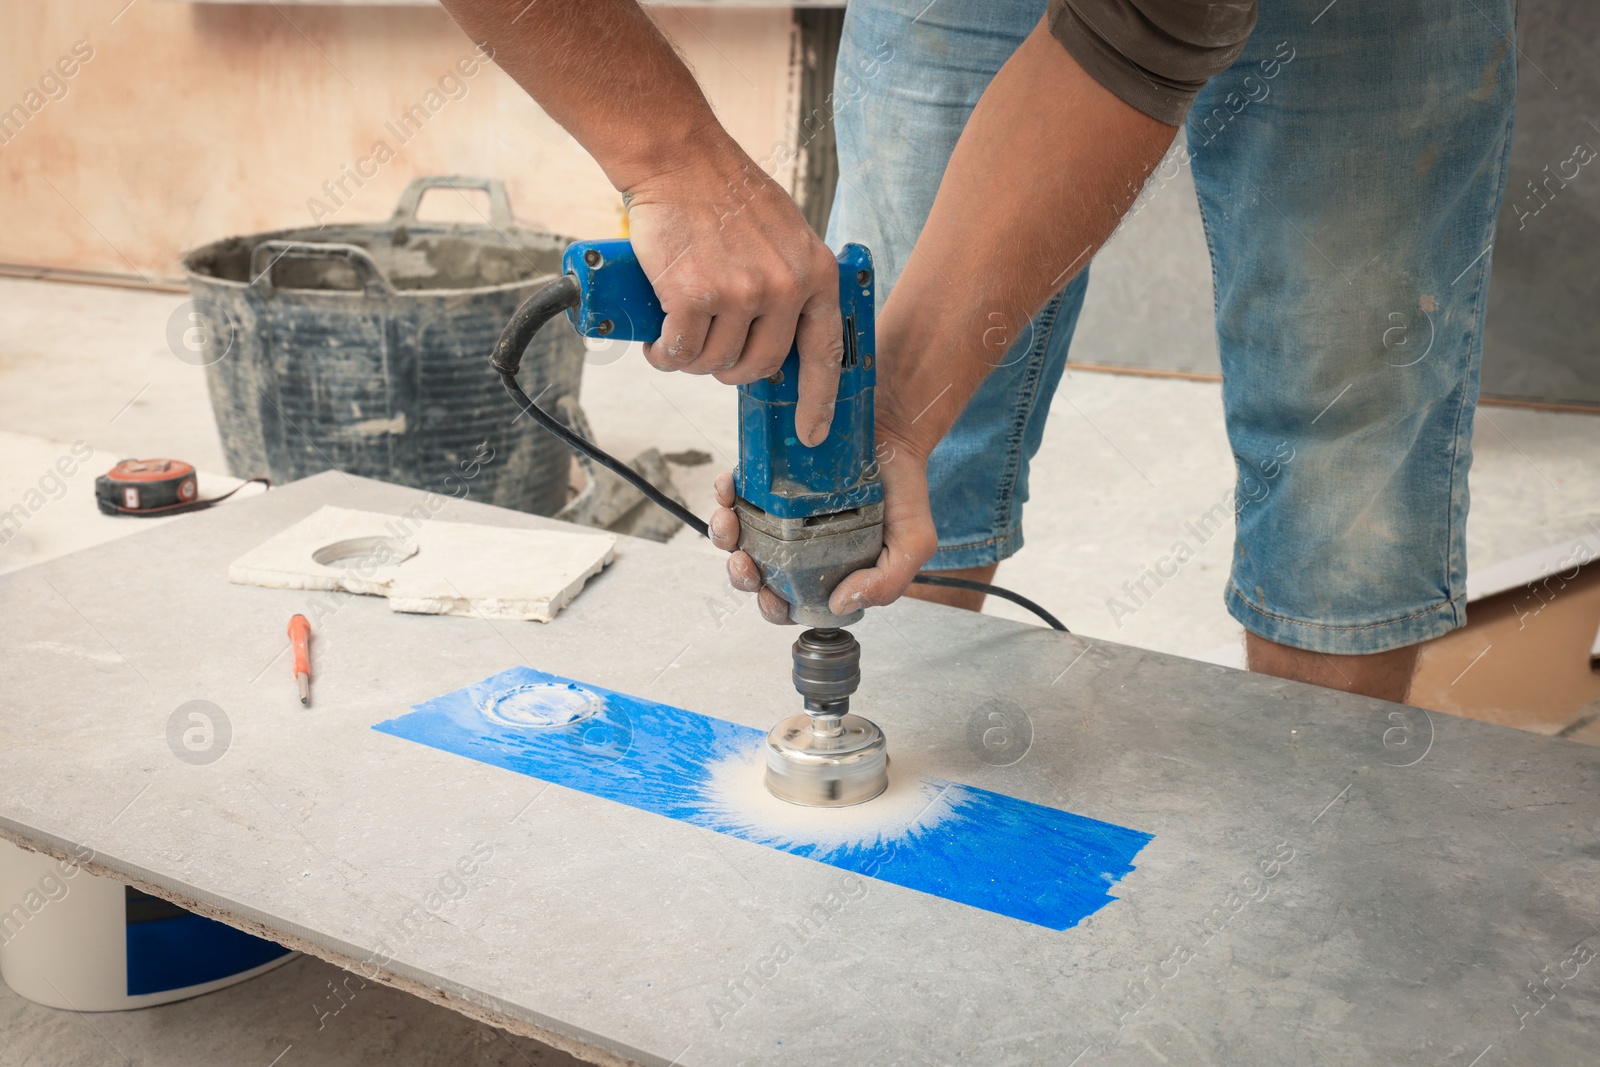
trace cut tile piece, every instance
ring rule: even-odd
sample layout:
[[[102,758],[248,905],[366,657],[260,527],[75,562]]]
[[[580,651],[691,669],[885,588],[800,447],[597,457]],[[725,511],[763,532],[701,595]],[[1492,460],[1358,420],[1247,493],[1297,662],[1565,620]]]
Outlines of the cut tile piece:
[[[549,530],[515,529],[412,518],[326,506],[235,560],[228,569],[230,582],[278,588],[343,591],[388,597],[392,610],[415,613],[475,616],[492,619],[550,621],[582,588],[585,581],[614,559],[615,536]]]

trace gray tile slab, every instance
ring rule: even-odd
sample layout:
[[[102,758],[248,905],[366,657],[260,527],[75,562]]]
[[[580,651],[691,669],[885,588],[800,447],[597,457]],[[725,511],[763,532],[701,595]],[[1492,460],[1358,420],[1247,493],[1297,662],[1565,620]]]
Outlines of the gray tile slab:
[[[551,625],[396,615],[380,600],[347,598],[317,624],[313,708],[296,701],[282,627],[308,594],[228,585],[226,563],[325,502],[402,513],[423,494],[331,473],[0,578],[0,833],[36,847],[89,846],[105,872],[496,1023],[593,1058],[664,1064],[1148,1062],[1397,1063],[1577,1063],[1592,1059],[1600,969],[1591,965],[1600,869],[1600,752],[1590,748],[912,602],[873,612],[857,632],[865,648],[860,707],[886,729],[893,753],[938,775],[1154,833],[1111,905],[1060,933],[875,881],[820,926],[794,926],[845,879],[843,872],[376,733],[369,728],[419,702],[520,662],[763,729],[792,708],[785,630],[763,625],[745,597],[725,590],[717,556],[634,541]],[[196,698],[217,704],[232,727],[224,756],[204,766],[178,759],[166,736],[173,711]],[[968,742],[969,724],[997,702],[1031,722],[1032,745],[1018,762],[998,767]],[[546,520],[451,501],[434,518],[535,527]],[[456,898],[430,905],[458,858],[490,852]]]

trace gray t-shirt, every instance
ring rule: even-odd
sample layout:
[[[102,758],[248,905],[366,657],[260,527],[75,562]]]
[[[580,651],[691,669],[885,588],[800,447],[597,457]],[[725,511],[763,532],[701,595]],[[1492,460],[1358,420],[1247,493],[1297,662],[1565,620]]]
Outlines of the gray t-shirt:
[[[1050,0],[1047,17],[1050,31],[1090,76],[1132,107],[1167,125],[1180,125],[1193,100],[1208,78],[1228,68],[1239,54],[1256,22],[1256,1],[1210,2],[1203,0]]]

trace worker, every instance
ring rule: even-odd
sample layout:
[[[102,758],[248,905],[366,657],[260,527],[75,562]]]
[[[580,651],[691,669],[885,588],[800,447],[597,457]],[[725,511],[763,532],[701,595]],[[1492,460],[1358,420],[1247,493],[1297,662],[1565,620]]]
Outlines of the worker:
[[[811,231],[789,197],[721,127],[683,62],[632,0],[443,0],[462,26],[591,153],[628,204],[632,242],[666,312],[662,337],[645,350],[650,364],[743,384],[772,373],[796,337],[801,360],[797,431],[807,445],[825,438],[842,343],[832,246],[855,241],[873,250],[879,288],[877,438],[885,497],[885,546],[877,565],[847,577],[832,596],[836,613],[894,601],[922,567],[986,581],[1021,544],[1028,475],[1087,287],[1088,264],[1146,187],[1192,172],[1211,253],[1226,424],[1237,467],[1236,543],[1225,603],[1244,628],[1251,670],[1383,698],[1405,698],[1420,644],[1464,623],[1467,484],[1491,241],[1505,182],[1515,88],[1514,2],[1295,0],[1254,0],[851,0],[846,11],[832,106],[841,173],[826,244]],[[736,587],[754,591],[760,578],[737,542],[731,478],[721,478],[712,529]],[[913,594],[976,609],[982,598],[965,591],[913,587]],[[760,588],[762,614],[786,620],[783,601]]]

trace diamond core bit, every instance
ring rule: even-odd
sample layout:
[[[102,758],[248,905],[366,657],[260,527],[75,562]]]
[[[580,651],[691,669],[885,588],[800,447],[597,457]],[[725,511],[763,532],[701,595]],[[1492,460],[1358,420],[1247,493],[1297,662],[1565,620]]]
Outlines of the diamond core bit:
[[[784,719],[769,732],[766,749],[767,765],[765,780],[768,790],[780,799],[805,806],[849,806],[870,800],[882,793],[888,784],[886,740],[877,725],[849,712],[849,698],[859,684],[860,644],[843,629],[809,629],[802,633],[793,646],[793,681],[804,700],[806,713]]]

